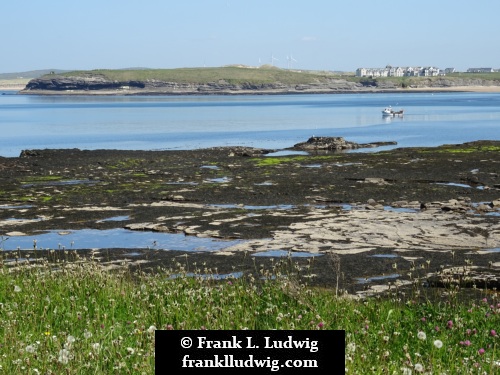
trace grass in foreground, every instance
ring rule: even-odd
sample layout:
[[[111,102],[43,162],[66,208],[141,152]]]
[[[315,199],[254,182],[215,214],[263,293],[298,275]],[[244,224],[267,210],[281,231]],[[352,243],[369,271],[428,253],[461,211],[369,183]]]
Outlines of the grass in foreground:
[[[119,271],[105,270],[97,259],[81,259],[76,251],[65,251],[67,261],[38,259],[16,265],[0,264],[0,374],[154,374],[154,333],[156,329],[241,329],[346,330],[345,372],[357,374],[496,374],[500,369],[499,343],[500,301],[497,292],[478,291],[472,301],[461,300],[457,289],[449,290],[446,298],[435,304],[423,296],[417,281],[412,292],[395,290],[386,298],[375,298],[362,301],[336,296],[336,291],[310,288],[298,282],[296,276],[301,271],[290,257],[277,260],[272,270],[255,263],[255,274],[237,278],[217,279],[218,271],[201,264],[176,263],[167,269],[159,269],[154,274],[132,273],[125,267]]]

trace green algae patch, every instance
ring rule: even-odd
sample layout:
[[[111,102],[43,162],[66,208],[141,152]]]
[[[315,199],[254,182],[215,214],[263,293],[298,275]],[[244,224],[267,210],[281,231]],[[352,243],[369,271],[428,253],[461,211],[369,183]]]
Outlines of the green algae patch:
[[[419,153],[433,153],[440,154],[438,153],[461,154],[468,154],[478,152],[500,152],[500,146],[492,145],[478,145],[480,146],[468,147],[462,147],[444,148],[440,148],[428,150],[420,150]]]
[[[46,175],[48,176],[34,176],[28,177],[22,181],[23,184],[35,184],[39,183],[40,184],[50,182],[61,181],[63,180],[62,176],[50,175]]]
[[[286,157],[271,157],[255,158],[251,160],[255,162],[256,166],[263,166],[261,167],[278,165],[286,163],[301,163],[305,162],[310,163],[308,162],[328,161],[333,159],[337,157],[331,155],[321,156],[304,156],[300,156]]]

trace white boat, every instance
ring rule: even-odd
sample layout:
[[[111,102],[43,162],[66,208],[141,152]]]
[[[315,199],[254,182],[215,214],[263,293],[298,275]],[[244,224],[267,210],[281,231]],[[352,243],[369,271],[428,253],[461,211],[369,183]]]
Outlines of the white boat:
[[[394,111],[390,105],[389,107],[387,107],[383,110],[382,111],[382,115],[385,116],[394,116],[398,115],[399,116],[403,116],[404,112],[404,110]]]

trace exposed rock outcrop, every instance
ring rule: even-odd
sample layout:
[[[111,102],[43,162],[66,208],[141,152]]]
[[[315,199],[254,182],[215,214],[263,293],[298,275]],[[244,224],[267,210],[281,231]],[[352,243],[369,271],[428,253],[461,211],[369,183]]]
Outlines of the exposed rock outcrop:
[[[298,149],[307,151],[316,150],[327,150],[338,151],[372,147],[377,147],[387,145],[394,145],[398,143],[392,141],[388,142],[378,142],[366,144],[360,144],[355,142],[347,141],[342,137],[317,137],[313,136],[306,141],[294,145],[293,149]]]
[[[30,81],[20,93],[25,94],[43,94],[48,95],[69,94],[142,95],[216,94],[282,94],[305,93],[339,93],[360,92],[389,91],[405,89],[450,89],[458,87],[477,86],[500,86],[500,80],[488,80],[477,78],[437,78],[433,77],[414,80],[402,86],[401,82],[388,79],[380,80],[368,78],[355,82],[341,78],[334,77],[321,79],[313,79],[308,83],[293,83],[287,84],[279,81],[273,82],[254,82],[232,83],[222,79],[206,83],[184,82],[169,82],[158,79],[134,80],[111,80],[103,74],[81,72],[71,76],[61,75],[47,75]]]
[[[26,94],[69,94],[73,93],[80,94],[142,94],[152,94],[175,95],[182,94],[236,94],[240,93],[263,94],[304,93],[352,92],[365,89],[362,84],[341,79],[329,79],[323,82],[316,82],[296,84],[286,84],[281,82],[263,83],[244,82],[239,84],[229,83],[222,79],[209,83],[170,82],[153,79],[142,81],[115,81],[98,74],[84,74],[71,76],[48,75],[40,78],[31,80],[21,93]]]

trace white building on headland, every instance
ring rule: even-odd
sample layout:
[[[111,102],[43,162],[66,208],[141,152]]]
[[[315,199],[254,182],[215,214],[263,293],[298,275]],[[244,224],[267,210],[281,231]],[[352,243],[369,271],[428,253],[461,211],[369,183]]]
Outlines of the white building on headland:
[[[438,76],[440,72],[439,68],[431,67],[393,67],[389,65],[384,68],[358,68],[356,71],[356,76],[361,77],[392,77],[415,76]]]
[[[495,69],[491,68],[469,68],[467,71],[467,73],[491,73],[496,71]]]

